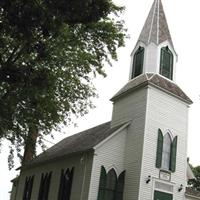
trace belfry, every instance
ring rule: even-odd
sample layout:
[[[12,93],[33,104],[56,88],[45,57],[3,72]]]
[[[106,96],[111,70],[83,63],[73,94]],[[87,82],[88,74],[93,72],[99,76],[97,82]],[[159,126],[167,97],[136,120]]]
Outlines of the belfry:
[[[176,54],[170,33],[165,15],[162,4],[161,0],[156,0],[153,4],[147,19],[140,35],[137,43],[132,53],[131,60],[132,63],[130,73],[130,79],[134,78],[140,74],[149,72],[156,73],[160,74],[169,79],[175,80],[175,75],[176,70],[175,70],[177,58],[177,54]]]

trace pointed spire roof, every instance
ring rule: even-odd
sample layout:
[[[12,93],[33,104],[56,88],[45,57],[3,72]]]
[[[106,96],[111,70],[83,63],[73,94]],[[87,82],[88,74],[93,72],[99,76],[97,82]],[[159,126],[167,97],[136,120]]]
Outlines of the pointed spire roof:
[[[168,26],[164,11],[163,6],[161,0],[155,0],[153,4],[147,19],[140,35],[139,40],[140,41],[144,42],[147,45],[151,43],[151,42],[157,45],[165,41],[168,41],[174,48],[173,44]]]

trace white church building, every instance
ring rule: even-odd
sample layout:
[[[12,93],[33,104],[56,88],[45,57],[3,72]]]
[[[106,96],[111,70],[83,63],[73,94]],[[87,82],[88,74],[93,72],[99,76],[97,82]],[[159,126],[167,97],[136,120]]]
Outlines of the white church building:
[[[111,99],[113,103],[113,111],[111,121],[97,126],[90,129],[66,138],[24,165],[21,169],[20,176],[13,180],[13,187],[11,195],[11,200],[191,200],[200,199],[200,193],[187,187],[187,179],[195,178],[187,162],[187,149],[188,111],[192,101],[182,90],[176,83],[176,68],[177,56],[168,27],[161,0],[155,0],[148,16],[137,43],[131,55],[131,63],[129,80],[127,84],[118,91]]]

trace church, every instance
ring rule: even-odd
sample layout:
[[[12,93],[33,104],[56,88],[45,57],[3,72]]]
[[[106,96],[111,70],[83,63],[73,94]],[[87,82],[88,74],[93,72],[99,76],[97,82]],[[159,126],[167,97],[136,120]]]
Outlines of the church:
[[[176,69],[177,55],[172,40],[165,15],[161,0],[154,0],[153,4],[135,47],[131,54],[131,63],[129,79],[128,83],[119,90],[111,99],[113,105],[113,109],[111,121],[83,131],[72,136],[66,138],[24,165],[21,169],[20,176],[13,180],[13,186],[11,194],[11,200],[196,200],[200,199],[200,193],[187,187],[187,180],[195,178],[191,170],[187,161],[187,145],[188,111],[192,101],[176,83]]]

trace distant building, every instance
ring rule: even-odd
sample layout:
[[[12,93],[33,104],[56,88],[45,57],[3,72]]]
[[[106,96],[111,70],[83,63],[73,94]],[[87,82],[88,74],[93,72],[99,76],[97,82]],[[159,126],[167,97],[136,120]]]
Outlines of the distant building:
[[[11,196],[11,200],[129,200],[191,200],[200,199],[199,193],[190,189],[186,189],[188,179],[195,178],[187,162],[187,145],[188,111],[189,106],[192,102],[176,83],[176,66],[177,56],[168,27],[161,0],[155,0],[149,14],[138,41],[131,55],[131,60],[130,77],[128,82],[111,100],[113,103],[113,112],[111,121],[74,135],[63,140],[35,158],[22,167],[20,176],[13,181],[13,188]]]

